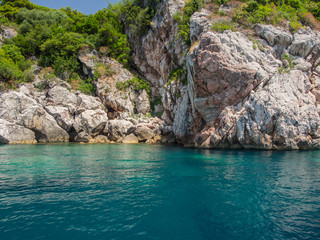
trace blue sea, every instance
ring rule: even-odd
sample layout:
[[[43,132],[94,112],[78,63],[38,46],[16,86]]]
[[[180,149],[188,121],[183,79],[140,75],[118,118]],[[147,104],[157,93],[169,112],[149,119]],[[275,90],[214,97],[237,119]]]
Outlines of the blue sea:
[[[208,239],[212,240],[273,239],[320,239],[320,151],[290,151],[203,150],[183,148],[178,146],[150,145],[144,144],[134,145],[52,144],[48,145],[0,145],[0,240],[27,239],[43,239],[48,240],[67,239],[150,240],[154,239],[175,240],[193,240]]]

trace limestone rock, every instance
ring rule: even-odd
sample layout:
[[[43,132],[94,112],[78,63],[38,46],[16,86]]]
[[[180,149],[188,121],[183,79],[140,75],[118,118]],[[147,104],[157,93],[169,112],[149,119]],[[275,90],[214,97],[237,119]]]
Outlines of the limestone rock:
[[[88,134],[92,136],[95,136],[99,134],[104,129],[108,119],[107,114],[102,110],[99,109],[95,110],[87,110],[83,112],[79,115],[75,117],[74,127],[77,133],[78,132],[79,133],[83,131]]]
[[[0,118],[4,119],[13,123],[16,123],[20,121],[21,117],[21,113],[26,110],[36,106],[39,106],[35,100],[29,97],[22,93],[13,91],[9,91],[0,95]]]
[[[289,53],[293,55],[301,56],[302,57],[306,57],[310,52],[315,45],[320,43],[320,34],[319,32],[315,32],[313,31],[309,28],[303,29],[305,28],[300,28],[294,35],[294,39],[292,43],[289,48]]]
[[[92,138],[91,142],[96,143],[108,143],[110,142],[108,138],[106,136],[102,135],[100,135],[96,136],[93,140]]]
[[[77,96],[69,91],[65,88],[60,86],[55,86],[48,91],[47,105],[51,105],[67,107],[72,113],[75,111],[78,101]]]
[[[280,27],[275,27],[271,25],[267,25],[257,24],[254,27],[255,32],[256,30],[257,35],[261,37],[267,41],[271,46],[275,46],[277,44],[282,45],[286,47],[290,45],[293,39],[293,37],[290,32]]]
[[[64,142],[69,141],[69,137],[68,133],[59,126],[55,120],[53,116],[49,115],[42,107],[38,107],[37,106],[26,110],[21,113],[21,117],[20,124],[34,131],[36,135],[36,139],[40,142]]]
[[[188,48],[184,43],[182,39],[177,37],[178,28],[173,16],[184,7],[186,1],[180,0],[164,0],[158,5],[156,14],[152,20],[151,28],[147,34],[139,39],[135,38],[129,39],[133,47],[133,55],[132,57],[135,64],[143,75],[151,82],[151,90],[154,95],[158,95],[162,84],[166,81],[171,71],[176,68],[180,67],[184,65],[184,54]]]
[[[138,136],[137,138],[134,134],[130,134],[126,136],[125,136],[122,141],[122,143],[132,144],[139,143],[139,141]]]
[[[91,135],[86,132],[82,131],[78,133],[74,139],[75,142],[84,143],[88,143],[93,141],[93,139]]]
[[[11,123],[3,119],[0,119],[0,143],[19,144],[32,144],[37,143],[34,132],[22,126]]]
[[[103,110],[104,109],[103,104],[99,101],[95,97],[87,95],[81,93],[77,95],[77,114],[79,114],[84,111],[87,110],[94,110],[99,109]]]
[[[73,117],[70,113],[68,109],[69,108],[58,106],[48,106],[44,108],[48,113],[54,117],[59,126],[65,130],[65,131],[69,132],[73,126],[74,122],[74,118]]]
[[[207,19],[211,14],[212,13],[208,10],[204,8],[199,12],[195,12],[192,16],[190,20],[190,34],[191,40],[195,42],[196,41],[198,40],[201,34],[209,30],[212,25],[208,19]]]
[[[235,33],[230,31],[226,31],[223,33],[205,33],[201,39],[200,43],[190,54],[188,63],[191,68],[192,75],[189,80],[194,86],[190,92],[194,95],[193,104],[193,113],[196,109],[205,121],[209,122],[215,119],[226,106],[236,105],[240,102],[263,81],[267,79],[278,71],[279,61],[274,58],[272,54],[253,50],[251,41],[245,36],[239,32]],[[259,63],[264,63],[263,68]]]
[[[136,107],[138,113],[147,114],[150,110],[150,104],[147,92],[145,91],[147,90],[143,90],[138,96],[135,101]]]
[[[14,30],[14,29],[7,27],[2,27],[2,30],[0,34],[0,46],[1,46],[3,41],[6,39],[11,39],[17,36],[18,35],[17,31]]]
[[[107,129],[108,134],[108,138],[112,141],[119,141],[121,142],[124,137],[128,134],[128,130],[134,125],[129,121],[125,120],[110,120],[108,123],[108,131]]]
[[[146,141],[152,139],[155,135],[153,130],[148,127],[144,125],[138,125],[135,131],[134,132],[134,133],[137,137],[139,141]]]

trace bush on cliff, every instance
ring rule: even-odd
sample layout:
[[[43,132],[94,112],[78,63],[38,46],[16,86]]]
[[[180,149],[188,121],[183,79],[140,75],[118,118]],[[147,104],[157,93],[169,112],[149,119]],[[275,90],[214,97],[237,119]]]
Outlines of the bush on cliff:
[[[189,46],[191,45],[190,34],[190,19],[194,12],[201,10],[203,6],[203,2],[200,0],[188,0],[185,5],[184,9],[173,16],[177,23],[179,31],[178,32],[178,36],[182,38],[187,45]]]

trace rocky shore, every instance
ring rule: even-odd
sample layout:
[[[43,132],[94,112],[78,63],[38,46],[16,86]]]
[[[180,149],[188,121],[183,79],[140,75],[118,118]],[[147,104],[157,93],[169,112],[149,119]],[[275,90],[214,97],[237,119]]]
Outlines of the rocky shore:
[[[149,96],[145,89],[135,89],[132,85],[120,90],[118,82],[124,83],[135,77],[119,63],[94,51],[85,50],[79,55],[79,60],[82,64],[84,75],[93,76],[101,65],[108,66],[95,80],[96,96],[90,96],[73,90],[69,83],[58,78],[50,79],[43,71],[37,72],[36,79],[31,83],[21,85],[19,89],[0,92],[0,143],[68,142],[131,143],[145,142],[150,143],[160,142],[167,143],[177,142],[184,145],[205,148],[245,148],[268,149],[320,149],[320,66],[320,33],[309,28],[301,28],[293,34],[284,28],[258,24],[251,30],[216,32],[212,30],[213,21],[210,17],[210,9],[204,8],[199,12],[194,13],[190,20],[191,47],[186,46],[182,40],[176,37],[178,30],[173,15],[185,5],[183,0],[165,0],[161,4],[153,20],[148,34],[138,39],[131,39],[133,47],[133,59],[138,73],[150,83],[150,92]]]

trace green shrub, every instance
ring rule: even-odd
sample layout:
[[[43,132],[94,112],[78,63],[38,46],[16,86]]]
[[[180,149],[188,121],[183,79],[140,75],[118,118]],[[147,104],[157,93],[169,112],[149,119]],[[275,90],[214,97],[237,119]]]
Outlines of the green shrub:
[[[96,91],[96,87],[93,83],[93,80],[89,78],[87,79],[82,80],[78,89],[79,90],[85,94],[90,95],[94,95]]]
[[[173,82],[181,81],[185,86],[187,83],[186,71],[182,68],[175,68],[177,69],[173,69],[170,73],[168,77],[168,80],[166,84],[168,86]]]
[[[190,19],[194,12],[201,10],[203,6],[203,2],[200,0],[188,0],[185,5],[184,9],[180,12],[176,13],[174,16],[175,21],[178,23],[178,29],[179,29],[178,33],[178,37],[181,37],[187,45],[191,46],[190,33]]]
[[[213,24],[212,28],[213,30],[218,32],[222,32],[226,30],[228,30],[235,31],[235,27],[233,23],[223,22],[219,23],[217,23]]]
[[[123,91],[128,89],[128,88],[132,87],[133,90],[138,91],[142,90],[146,90],[147,93],[150,94],[150,88],[149,83],[145,80],[138,77],[135,77],[131,79],[124,82],[117,82],[116,84],[116,88]]]
[[[97,79],[101,77],[102,76],[111,76],[116,73],[115,72],[114,69],[113,70],[111,64],[104,64],[100,63],[98,64],[97,65],[97,66],[94,71],[94,78]]]

